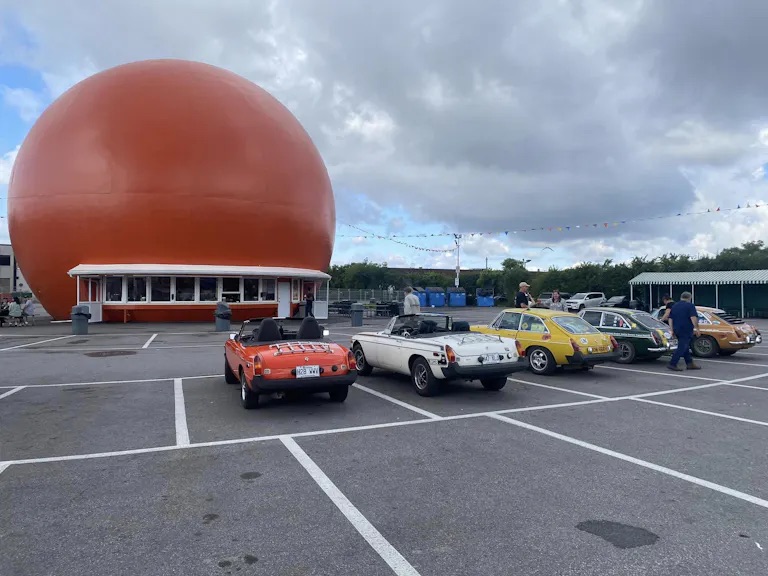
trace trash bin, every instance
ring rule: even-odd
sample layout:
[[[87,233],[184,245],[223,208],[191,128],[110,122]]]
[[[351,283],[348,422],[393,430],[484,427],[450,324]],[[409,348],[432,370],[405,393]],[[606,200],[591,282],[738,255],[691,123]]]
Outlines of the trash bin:
[[[351,306],[351,326],[355,327],[359,327],[363,326],[363,303],[353,303]]]
[[[71,313],[72,333],[74,335],[88,335],[88,327],[89,321],[92,315],[90,314],[88,306],[80,305],[72,307]]]
[[[215,328],[216,332],[225,332],[230,331],[231,319],[232,314],[231,312],[231,308],[227,302],[218,302],[214,313],[215,319]]]
[[[424,290],[427,296],[427,305],[431,307],[444,307],[446,304],[446,295],[444,289],[439,287],[428,287]]]

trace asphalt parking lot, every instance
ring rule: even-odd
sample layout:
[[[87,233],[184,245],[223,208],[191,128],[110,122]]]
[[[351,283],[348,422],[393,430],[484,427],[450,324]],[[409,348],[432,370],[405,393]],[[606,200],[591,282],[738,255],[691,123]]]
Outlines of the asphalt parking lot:
[[[421,398],[406,378],[379,372],[360,378],[344,404],[331,403],[325,395],[270,401],[258,410],[246,411],[239,404],[239,387],[226,384],[222,375],[225,334],[213,332],[213,326],[98,325],[86,336],[71,336],[68,324],[0,330],[0,575],[130,574],[135,575],[510,575],[765,575],[768,565],[768,344],[728,358],[699,361],[704,369],[690,373],[667,372],[663,360],[538,377],[526,372],[516,374],[501,392],[486,392],[478,383],[454,384],[441,397]],[[332,338],[346,345],[356,329],[340,322],[329,326]],[[469,309],[452,313],[472,322],[490,319],[498,310]]]

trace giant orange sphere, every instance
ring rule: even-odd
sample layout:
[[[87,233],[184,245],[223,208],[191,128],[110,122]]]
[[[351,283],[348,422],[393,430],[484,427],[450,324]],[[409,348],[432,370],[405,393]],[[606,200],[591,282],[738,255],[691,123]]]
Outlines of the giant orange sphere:
[[[76,299],[76,283],[66,272],[79,264],[179,264],[294,267],[325,271],[330,263],[335,233],[335,206],[331,184],[323,161],[310,137],[290,111],[263,89],[236,74],[206,64],[177,60],[151,60],[118,66],[84,79],[53,102],[37,120],[19,150],[10,180],[8,208],[10,237],[23,275],[45,309],[56,319],[68,318]]]

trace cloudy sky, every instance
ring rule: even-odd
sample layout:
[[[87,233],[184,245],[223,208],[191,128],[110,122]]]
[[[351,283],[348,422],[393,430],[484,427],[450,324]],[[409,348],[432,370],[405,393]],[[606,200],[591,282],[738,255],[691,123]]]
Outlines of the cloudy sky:
[[[194,59],[227,68],[263,86],[290,108],[308,130],[326,161],[336,192],[338,226],[334,263],[369,259],[395,266],[454,266],[453,237],[430,234],[462,233],[462,265],[496,267],[506,257],[531,259],[533,269],[672,252],[709,253],[749,240],[764,239],[768,230],[768,208],[744,208],[768,201],[768,182],[762,169],[768,162],[768,76],[765,72],[767,2],[763,0],[539,0],[438,0],[371,2],[340,0],[24,0],[0,0],[0,196],[4,197],[15,151],[42,110],[71,85],[96,72],[129,61],[163,57]],[[719,215],[675,216],[719,208]],[[0,242],[8,240],[6,220],[0,218]],[[367,237],[362,231],[388,237],[396,234],[398,242]],[[0,215],[7,214],[2,197]]]

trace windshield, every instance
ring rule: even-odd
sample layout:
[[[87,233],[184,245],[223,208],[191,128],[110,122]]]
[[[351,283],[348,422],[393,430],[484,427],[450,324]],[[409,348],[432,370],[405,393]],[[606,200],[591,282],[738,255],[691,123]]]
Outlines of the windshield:
[[[446,315],[432,314],[416,314],[399,316],[393,319],[390,330],[392,335],[402,335],[405,330],[410,335],[417,335],[444,333],[449,331],[450,317]]]
[[[585,299],[586,297],[586,293],[576,293],[570,298],[573,299]]]
[[[619,302],[623,300],[625,298],[622,296],[614,296],[609,299],[608,302]]]
[[[600,333],[597,329],[580,317],[576,316],[556,316],[552,318],[555,323],[566,331],[572,334],[591,334]]]
[[[652,329],[660,329],[666,331],[670,330],[668,325],[660,321],[649,314],[644,313],[633,315],[633,318],[642,325],[647,328]]]

